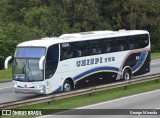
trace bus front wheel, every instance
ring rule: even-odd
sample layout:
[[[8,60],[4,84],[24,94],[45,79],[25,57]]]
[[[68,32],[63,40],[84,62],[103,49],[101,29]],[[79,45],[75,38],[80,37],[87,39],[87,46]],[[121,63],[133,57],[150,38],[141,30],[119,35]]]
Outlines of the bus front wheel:
[[[127,69],[125,69],[123,73],[123,80],[130,80],[131,78],[131,72]]]
[[[70,80],[65,80],[65,81],[63,85],[63,91],[66,92],[73,90],[72,89],[72,85]]]

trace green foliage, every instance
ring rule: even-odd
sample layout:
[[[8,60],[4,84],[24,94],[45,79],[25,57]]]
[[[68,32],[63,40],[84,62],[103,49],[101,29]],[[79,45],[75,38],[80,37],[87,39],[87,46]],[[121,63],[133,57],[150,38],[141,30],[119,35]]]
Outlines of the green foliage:
[[[159,40],[160,34],[160,1],[158,0],[1,0],[0,3],[0,69],[3,68],[4,59],[8,56],[14,53],[16,45],[22,42],[29,40],[38,39],[42,37],[49,36],[49,37],[54,36],[58,36],[64,33],[82,32],[86,31],[101,30],[108,30],[131,29],[142,29],[150,31],[151,37],[152,47],[152,51],[155,52],[159,51],[160,43],[160,38]]]
[[[36,27],[48,35],[50,35],[54,32],[52,32],[54,28],[51,28],[55,25],[52,25],[56,23],[54,21],[54,17],[52,17],[52,14],[51,9],[47,8],[49,7],[43,6],[45,7],[34,7],[27,11],[24,17],[26,19],[24,20],[26,24],[29,28],[34,28]]]
[[[12,80],[12,69],[9,69],[5,70],[0,70],[0,81],[8,81]]]
[[[10,23],[11,24],[0,25],[0,69],[2,69],[4,64],[4,61],[7,56],[12,55],[14,54],[15,48],[19,43],[24,41],[36,39],[42,37],[46,36],[45,35],[41,30],[37,28],[33,28],[29,29],[30,28],[24,25],[22,25]]]

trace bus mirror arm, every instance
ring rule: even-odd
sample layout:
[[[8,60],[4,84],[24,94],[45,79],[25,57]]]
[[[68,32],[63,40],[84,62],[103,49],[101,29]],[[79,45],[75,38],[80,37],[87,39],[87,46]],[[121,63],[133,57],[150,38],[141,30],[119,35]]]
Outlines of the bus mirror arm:
[[[45,56],[42,56],[39,61],[39,69],[42,70],[43,68],[43,63],[45,59]]]
[[[9,61],[14,57],[12,56],[8,56],[5,60],[5,66],[4,64],[6,70],[7,68],[8,70],[8,65]]]

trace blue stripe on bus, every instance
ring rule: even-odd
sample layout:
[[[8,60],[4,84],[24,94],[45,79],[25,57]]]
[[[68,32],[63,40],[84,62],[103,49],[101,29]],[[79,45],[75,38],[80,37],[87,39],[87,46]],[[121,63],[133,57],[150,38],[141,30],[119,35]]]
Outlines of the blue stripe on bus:
[[[103,71],[101,72],[105,71],[108,71],[113,72],[113,71],[118,73],[119,72],[119,68],[114,67],[110,67],[107,66],[103,67],[99,67],[91,69],[80,74],[74,77],[73,80],[75,81],[79,80],[79,79],[91,74],[96,72]]]
[[[138,70],[142,65],[146,59],[148,52],[142,52],[140,56],[140,58],[137,63],[132,69],[132,71],[133,73],[137,71],[138,71]]]
[[[61,87],[59,87],[52,93],[57,93],[61,91]]]

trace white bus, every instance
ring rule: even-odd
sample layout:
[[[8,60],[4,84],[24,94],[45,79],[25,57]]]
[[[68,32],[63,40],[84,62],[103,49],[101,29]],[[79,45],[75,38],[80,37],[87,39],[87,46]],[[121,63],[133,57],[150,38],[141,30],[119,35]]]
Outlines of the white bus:
[[[8,69],[8,63],[12,58],[13,62],[13,77],[14,93],[22,93],[45,94],[54,93],[62,91],[69,91],[73,89],[76,89],[88,87],[115,81],[121,79],[128,80],[137,75],[141,75],[146,73],[150,71],[150,37],[148,32],[143,30],[121,30],[119,31],[96,31],[84,32],[69,34],[64,34],[59,37],[47,38],[43,38],[43,39],[24,42],[18,45],[15,52],[14,56],[9,56],[5,61],[5,68]]]

